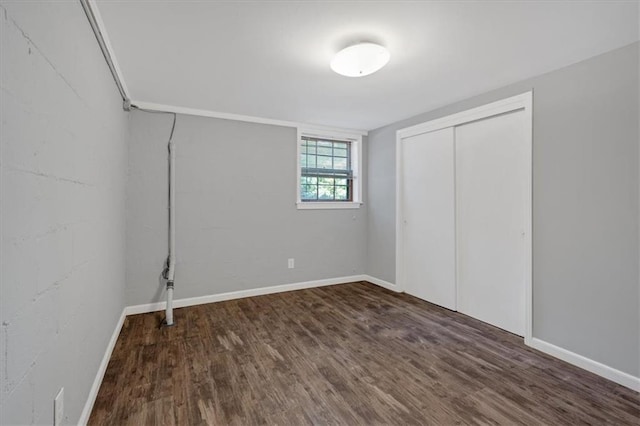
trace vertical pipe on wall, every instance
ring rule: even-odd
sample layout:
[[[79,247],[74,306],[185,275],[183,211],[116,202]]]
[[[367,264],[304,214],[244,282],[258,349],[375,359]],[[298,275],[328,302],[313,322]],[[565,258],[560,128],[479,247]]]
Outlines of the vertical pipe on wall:
[[[168,326],[174,325],[173,314],[173,297],[175,269],[175,162],[176,154],[175,145],[172,140],[173,132],[175,128],[176,115],[174,113],[174,120],[168,147],[169,153],[169,187],[168,202],[169,230],[168,234],[169,246],[167,264],[168,269],[166,274],[167,282],[166,288],[167,292],[167,298],[165,324]]]
[[[161,277],[166,280],[167,301],[166,304],[166,313],[164,325],[169,326],[174,325],[173,312],[173,298],[176,261],[175,256],[175,172],[176,149],[173,140],[173,136],[176,124],[177,114],[173,112],[163,111],[158,111],[141,108],[134,104],[131,104],[131,108],[152,113],[173,114],[173,121],[168,142],[168,254]]]

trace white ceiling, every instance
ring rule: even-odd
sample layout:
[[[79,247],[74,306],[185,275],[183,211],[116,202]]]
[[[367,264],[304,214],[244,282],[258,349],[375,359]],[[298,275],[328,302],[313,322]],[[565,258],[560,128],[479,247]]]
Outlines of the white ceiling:
[[[134,100],[228,113],[349,128],[372,129],[478,94],[577,62],[638,40],[638,2],[594,1],[410,1],[228,1],[98,0],[99,10],[126,83]],[[390,63],[379,72],[363,78],[348,78],[336,74],[328,67],[333,54],[347,45],[360,40],[375,41],[387,46],[391,53]]]

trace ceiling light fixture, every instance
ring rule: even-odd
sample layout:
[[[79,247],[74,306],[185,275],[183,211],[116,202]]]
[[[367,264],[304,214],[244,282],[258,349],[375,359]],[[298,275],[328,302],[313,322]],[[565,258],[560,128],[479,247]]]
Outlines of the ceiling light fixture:
[[[338,52],[332,60],[330,65],[332,70],[339,74],[350,77],[362,77],[373,73],[379,70],[387,64],[390,58],[390,53],[386,48],[380,45],[368,42],[363,42],[348,47]]]

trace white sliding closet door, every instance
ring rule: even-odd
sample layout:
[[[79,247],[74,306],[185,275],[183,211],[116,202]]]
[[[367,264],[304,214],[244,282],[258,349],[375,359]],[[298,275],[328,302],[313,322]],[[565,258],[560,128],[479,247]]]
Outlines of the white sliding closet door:
[[[521,110],[461,125],[455,128],[456,164],[457,294],[457,306],[459,311],[521,336],[525,334],[525,231],[526,185],[530,165],[526,164],[528,143],[525,134],[525,113]]]
[[[402,176],[403,218],[402,227],[404,246],[404,280],[406,292],[420,298],[452,310],[456,310],[455,257],[455,237],[454,152],[453,127],[402,139]]]

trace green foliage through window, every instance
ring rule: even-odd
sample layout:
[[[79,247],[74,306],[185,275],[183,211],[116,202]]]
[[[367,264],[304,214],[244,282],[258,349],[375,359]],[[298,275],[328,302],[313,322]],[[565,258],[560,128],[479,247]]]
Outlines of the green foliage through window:
[[[300,193],[302,201],[353,201],[353,174],[351,162],[351,141],[341,141],[325,140],[307,137],[302,137],[300,154],[301,172]]]

